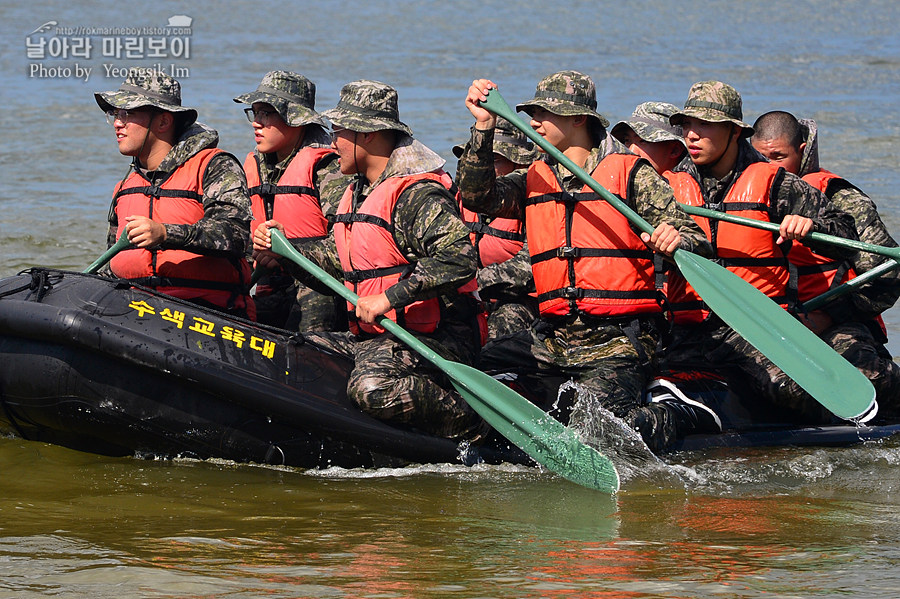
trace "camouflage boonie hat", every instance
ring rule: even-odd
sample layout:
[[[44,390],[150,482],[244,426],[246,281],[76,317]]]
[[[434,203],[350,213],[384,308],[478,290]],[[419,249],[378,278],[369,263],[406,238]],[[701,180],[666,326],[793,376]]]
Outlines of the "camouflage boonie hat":
[[[650,143],[669,141],[678,141],[685,145],[680,126],[672,125],[669,120],[672,115],[678,112],[678,108],[673,104],[662,102],[644,102],[637,106],[629,119],[618,122],[611,130],[613,136],[618,138],[626,127],[631,129],[639,137],[643,140]]]
[[[340,92],[340,98],[336,108],[321,113],[336,126],[363,133],[385,130],[397,130],[411,136],[412,132],[410,128],[399,120],[398,95],[394,88],[381,82],[368,80],[359,80],[344,85]]]
[[[594,83],[589,76],[576,71],[560,71],[544,78],[538,83],[534,97],[530,100],[516,106],[516,110],[528,113],[530,107],[541,107],[552,113],[563,116],[587,115],[595,118],[604,128],[609,126],[609,121],[597,112],[596,91]]]
[[[314,110],[316,89],[315,84],[302,75],[288,71],[271,71],[265,75],[255,91],[244,94],[233,99],[237,103],[252,104],[258,102],[270,104],[288,125],[294,127],[310,124],[314,124],[326,128],[326,124],[320,115]]]
[[[494,134],[493,152],[518,165],[529,165],[537,159],[539,152],[527,136],[502,117],[498,117],[496,123]],[[461,157],[465,146],[461,144],[453,147],[452,151],[457,158]]]
[[[94,97],[101,109],[105,112],[117,109],[130,110],[148,106],[174,113],[187,113],[188,118],[185,127],[196,121],[198,114],[196,110],[181,105],[181,87],[178,81],[162,71],[149,68],[132,67],[118,90],[106,92],[95,92]]]
[[[742,137],[748,137],[753,134],[753,127],[742,121],[742,100],[740,95],[731,85],[718,81],[702,81],[694,84],[691,88],[683,110],[676,113],[670,117],[670,124],[681,125],[683,117],[691,117],[710,122],[731,122],[742,128]]]

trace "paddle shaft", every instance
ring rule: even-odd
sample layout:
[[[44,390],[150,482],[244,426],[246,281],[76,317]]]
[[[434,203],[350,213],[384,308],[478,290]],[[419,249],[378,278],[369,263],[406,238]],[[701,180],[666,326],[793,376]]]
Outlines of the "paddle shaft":
[[[83,271],[84,273],[91,274],[95,273],[121,251],[132,246],[127,236],[127,231],[123,231],[117,241],[90,265]]]
[[[831,301],[852,291],[869,281],[882,275],[893,271],[900,267],[900,262],[892,259],[887,261],[868,271],[858,276],[843,283],[837,287],[829,290],[803,303],[802,308],[804,311],[809,312],[820,308]]]
[[[829,302],[849,292],[871,280],[894,270],[900,266],[900,247],[886,247],[811,231],[806,238],[813,241],[830,244],[835,246],[878,254],[892,259],[816,297],[809,300],[803,304],[803,309],[807,311],[815,310]],[[775,223],[757,220],[726,213],[701,207],[679,204],[679,208],[689,214],[724,221],[773,232],[779,232],[779,225]]]
[[[900,261],[900,247],[891,248],[843,238],[817,232],[810,232],[805,239],[837,246],[849,249],[864,251],[881,255]],[[679,204],[679,208],[688,214],[710,218],[770,231],[779,232],[779,225],[775,223],[757,220],[726,213],[701,207]]]

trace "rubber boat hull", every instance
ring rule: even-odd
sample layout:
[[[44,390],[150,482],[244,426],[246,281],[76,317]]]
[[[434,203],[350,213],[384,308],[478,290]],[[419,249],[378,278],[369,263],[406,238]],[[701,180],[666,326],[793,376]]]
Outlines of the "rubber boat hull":
[[[123,456],[214,458],[309,468],[397,466],[410,463],[477,462],[531,463],[526,455],[497,435],[473,448],[381,422],[359,411],[346,396],[346,382],[352,363],[286,331],[258,325],[144,289],[94,275],[36,268],[0,281],[0,432],[104,455]],[[697,392],[714,402],[731,431],[720,435],[687,437],[674,449],[700,449],[704,447],[796,444],[841,445],[887,436],[900,431],[900,424],[857,429],[851,426],[785,429],[768,426],[749,428],[749,420],[726,390],[705,387]],[[519,381],[524,389],[540,385]]]

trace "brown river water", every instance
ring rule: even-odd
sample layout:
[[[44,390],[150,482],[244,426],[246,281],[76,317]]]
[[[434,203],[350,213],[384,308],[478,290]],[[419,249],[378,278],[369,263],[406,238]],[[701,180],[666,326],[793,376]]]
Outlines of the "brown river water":
[[[543,471],[522,467],[435,465],[400,469],[305,471],[212,461],[165,461],[97,456],[15,438],[0,437],[0,598],[248,597],[382,598],[619,597],[900,597],[900,438],[851,447],[712,450],[667,456],[656,467],[625,472],[622,490],[613,497],[589,491]],[[401,118],[455,169],[451,146],[465,140],[471,121],[462,100],[473,77],[490,76],[511,103],[529,98],[539,77],[568,67],[590,73],[598,84],[598,110],[614,122],[626,118],[637,103],[653,99],[682,103],[692,82],[717,77],[743,93],[745,121],[771,109],[784,109],[819,122],[821,163],[872,195],[890,229],[900,232],[900,37],[900,9],[895,2],[699,2],[687,4],[645,0],[618,3],[460,2],[217,2],[102,5],[70,2],[18,3],[1,0],[0,85],[5,101],[0,149],[0,277],[37,264],[79,270],[103,252],[110,190],[128,168],[91,93],[117,88],[123,67],[158,65],[182,78],[185,103],[221,133],[221,146],[242,158],[253,144],[249,126],[233,97],[253,89],[268,69],[295,69],[318,83],[318,108],[333,107],[342,83],[362,77],[384,81],[399,88]],[[892,352],[900,356],[900,310],[886,313]]]

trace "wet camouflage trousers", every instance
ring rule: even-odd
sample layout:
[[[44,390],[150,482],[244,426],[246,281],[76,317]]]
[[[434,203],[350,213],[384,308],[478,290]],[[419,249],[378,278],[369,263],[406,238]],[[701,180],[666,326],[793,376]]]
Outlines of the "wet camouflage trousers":
[[[362,338],[348,332],[340,333],[306,333],[308,340],[351,358],[356,361],[347,384],[348,397],[362,410],[376,418],[404,425],[433,435],[447,438],[477,440],[490,429],[456,391],[447,377],[416,352],[389,333],[372,338]],[[416,334],[417,338],[446,359],[473,365],[477,350],[476,332],[469,326],[443,324],[433,335]]]
[[[490,371],[517,371],[534,372],[551,377],[570,378],[584,387],[608,410],[639,432],[652,451],[662,451],[679,436],[675,419],[664,405],[645,405],[642,392],[655,371],[658,330],[653,320],[648,318],[622,321],[578,316],[550,320],[542,319],[526,330],[489,342],[482,350],[480,368]],[[571,421],[588,420],[579,410],[590,409],[590,403],[577,402],[570,417]]]
[[[749,390],[744,395],[747,401],[765,401],[784,412],[785,422],[809,424],[827,424],[835,422],[836,418],[768,359],[729,327],[722,325],[714,327],[701,325],[694,327],[676,327],[672,343],[665,352],[664,367],[676,370],[704,370],[719,373],[735,388]],[[867,327],[861,323],[848,322],[832,327],[820,337],[866,375],[875,386],[879,403],[879,414],[897,413],[900,390],[900,370],[884,347],[876,341]]]
[[[538,317],[539,313],[536,299],[527,296],[523,301],[509,301],[499,300],[489,305],[488,321],[488,339],[495,339],[529,329]]]
[[[298,284],[296,298],[296,302],[288,319],[289,330],[296,330],[300,332],[325,331],[347,331],[347,314],[346,301],[340,298],[318,292],[302,284]]]
[[[285,283],[281,276],[281,282],[277,279],[263,279],[265,283],[275,283],[270,293],[254,297],[257,309],[257,319],[260,323],[300,332],[325,331],[347,331],[346,309],[344,300],[315,291],[291,279]]]

